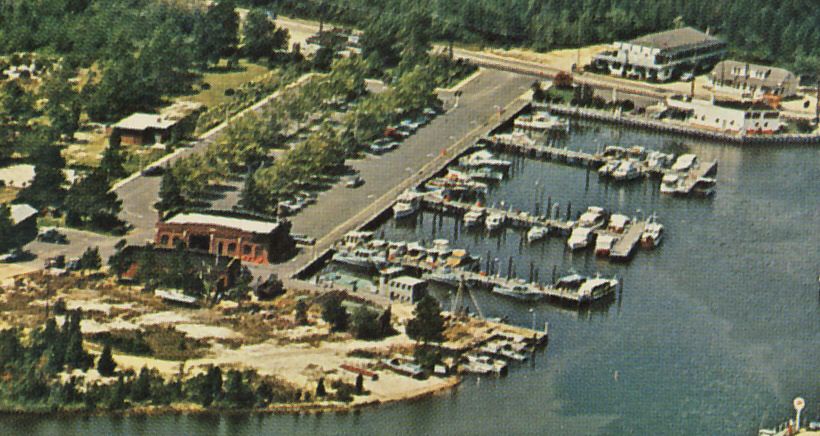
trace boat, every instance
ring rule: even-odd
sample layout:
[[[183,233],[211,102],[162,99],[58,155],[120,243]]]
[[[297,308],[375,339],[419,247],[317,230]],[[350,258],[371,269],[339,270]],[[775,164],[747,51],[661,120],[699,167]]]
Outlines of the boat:
[[[606,222],[606,214],[604,209],[599,207],[591,206],[578,218],[578,227],[585,227],[595,229],[602,227]]]
[[[469,194],[486,195],[488,191],[488,186],[484,183],[479,182],[466,178],[460,178],[451,173],[447,176],[432,179],[424,185],[430,189],[441,190],[443,195],[456,195]]]
[[[527,242],[531,243],[536,241],[542,239],[548,235],[549,231],[549,227],[537,226],[533,226],[527,233]]]
[[[618,238],[616,236],[609,234],[603,234],[598,236],[596,240],[595,251],[596,256],[604,257],[608,257],[612,248],[616,242]]]
[[[612,214],[610,218],[607,230],[614,233],[623,233],[626,227],[630,222],[630,218],[624,215],[620,214]]]
[[[586,248],[591,242],[593,234],[593,229],[588,227],[577,227],[573,229],[571,234],[567,242],[567,246],[572,250],[576,250]]]
[[[521,284],[514,284],[512,285],[495,285],[492,289],[492,293],[503,296],[508,297],[522,301],[537,301],[543,298],[546,295],[542,292],[532,287]]]
[[[662,239],[664,229],[663,225],[657,222],[654,214],[648,221],[644,230],[642,233],[640,242],[642,247],[646,249],[651,249],[657,247],[660,243]]]
[[[486,167],[507,170],[512,164],[512,162],[507,160],[499,159],[492,153],[486,150],[480,150],[463,157],[459,159],[459,166],[466,168],[475,168]]]
[[[640,169],[634,161],[630,160],[621,161],[617,168],[610,174],[612,178],[617,181],[630,181],[639,178],[642,174]]]
[[[597,170],[599,177],[611,177],[613,172],[617,169],[619,165],[619,161],[608,161]]]
[[[466,212],[463,219],[464,225],[468,227],[472,227],[479,224],[484,218],[485,211],[483,207],[475,206]]]
[[[674,195],[679,192],[680,178],[675,174],[670,174],[663,175],[661,182],[660,189],[660,193],[668,195]]]
[[[626,151],[628,157],[634,159],[643,160],[646,156],[646,151],[645,147],[636,145],[628,148]]]
[[[565,291],[577,291],[580,287],[588,278],[576,273],[572,273],[561,277],[555,282],[554,287],[557,289]]]
[[[531,115],[521,115],[516,118],[513,123],[516,130],[550,131],[568,131],[569,123],[565,120],[551,115],[545,112],[538,112]]]
[[[498,375],[505,375],[508,370],[508,365],[505,361],[492,359],[487,356],[484,356],[470,353],[464,355],[468,364],[479,365],[483,368],[489,367],[491,372],[495,373]]]
[[[387,266],[386,258],[376,250],[364,248],[359,248],[349,251],[339,251],[332,256],[332,261],[361,269],[369,270],[378,269]]]
[[[579,298],[579,302],[590,302],[601,298],[611,293],[618,286],[618,280],[601,278],[596,277],[587,280],[582,283],[578,289]]]
[[[499,229],[503,225],[505,221],[505,216],[501,213],[490,213],[486,218],[485,222],[485,226],[487,230],[492,231]]]
[[[453,174],[461,178],[473,180],[484,180],[494,182],[501,182],[504,178],[504,173],[493,169],[489,167],[477,167],[469,168],[457,167],[448,169],[448,174]]]
[[[695,194],[703,196],[709,196],[715,193],[716,179],[709,177],[701,177],[696,180],[692,190]]]
[[[611,146],[613,145],[604,147],[603,156],[618,159],[622,158],[626,155],[627,151],[625,148],[618,146]]]
[[[672,166],[671,169],[676,172],[687,172],[696,164],[697,156],[693,154],[681,154]]]
[[[461,277],[452,268],[446,267],[441,267],[422,274],[423,278],[428,281],[437,283],[451,287],[456,288],[460,285]]]
[[[396,203],[393,207],[394,219],[400,219],[412,216],[421,209],[421,196],[417,193],[406,191],[398,197]]]

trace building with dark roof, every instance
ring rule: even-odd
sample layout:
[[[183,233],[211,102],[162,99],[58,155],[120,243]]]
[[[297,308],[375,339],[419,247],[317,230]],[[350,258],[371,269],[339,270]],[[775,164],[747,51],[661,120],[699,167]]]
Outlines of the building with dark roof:
[[[796,75],[785,69],[761,65],[752,64],[733,60],[725,60],[720,62],[714,67],[709,76],[708,82],[714,91],[729,95],[744,100],[760,100],[766,95],[770,95],[782,97],[788,97],[796,95],[799,81]]]
[[[627,42],[614,42],[615,49],[596,55],[593,59],[593,65],[600,69],[606,69],[610,74],[654,81],[667,81],[686,73],[696,73],[700,71],[707,71],[726,53],[726,44],[720,39],[690,27],[686,27],[646,35]]]
[[[268,221],[242,214],[218,212],[206,212],[180,213],[164,221],[159,221],[156,225],[155,246],[171,249],[180,243],[190,250],[204,252],[221,256],[238,258],[243,261],[258,264],[266,264],[285,259],[293,253],[295,244],[290,234],[291,224],[287,221]]]

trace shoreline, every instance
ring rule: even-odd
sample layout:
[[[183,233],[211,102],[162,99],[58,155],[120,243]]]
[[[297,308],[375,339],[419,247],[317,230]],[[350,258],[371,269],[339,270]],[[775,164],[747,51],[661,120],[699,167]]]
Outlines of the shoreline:
[[[42,410],[35,408],[10,409],[0,408],[0,416],[30,416],[73,417],[136,417],[180,415],[320,415],[327,413],[342,414],[357,413],[364,409],[396,403],[417,401],[449,392],[461,384],[463,380],[460,376],[451,376],[432,388],[384,399],[367,399],[363,396],[363,401],[359,402],[353,401],[349,403],[282,403],[265,408],[238,409],[234,408],[206,408],[194,403],[174,403],[162,406],[144,405],[118,410],[97,409],[90,411],[80,407],[75,410],[68,409],[48,410],[48,406],[43,406]]]

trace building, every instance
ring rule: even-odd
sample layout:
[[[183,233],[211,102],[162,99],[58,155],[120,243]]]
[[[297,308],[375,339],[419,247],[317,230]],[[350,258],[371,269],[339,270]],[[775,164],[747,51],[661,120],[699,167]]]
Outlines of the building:
[[[415,303],[424,297],[427,292],[427,281],[408,276],[401,276],[391,279],[388,283],[387,288],[388,292],[388,296],[391,300],[396,299],[407,302]]]
[[[784,125],[780,118],[780,112],[765,104],[758,102],[746,102],[687,99],[678,97],[667,99],[667,106],[685,113],[687,122],[694,127],[732,133],[749,134],[770,134],[778,132]]]
[[[120,136],[121,143],[125,145],[148,145],[161,144],[174,139],[180,139],[192,133],[195,127],[197,117],[204,107],[201,103],[189,102],[179,102],[163,110],[161,114],[135,113],[119,121],[110,128]]]
[[[714,91],[729,95],[744,100],[759,100],[768,95],[783,97],[790,97],[796,95],[800,79],[791,72],[785,69],[746,63],[733,60],[725,60],[718,63],[711,72],[708,78],[708,84]]]
[[[726,44],[720,39],[690,27],[685,27],[642,36],[627,42],[614,42],[615,49],[596,55],[592,62],[595,68],[604,69],[613,75],[624,76],[643,80],[658,81],[667,81],[688,73],[694,73],[707,70],[720,60],[726,51]]]
[[[243,261],[258,264],[266,264],[284,259],[292,254],[295,245],[290,233],[290,223],[286,221],[270,222],[252,218],[239,214],[197,213],[180,213],[164,221],[160,221],[156,224],[155,247],[172,248],[181,243],[190,250],[209,253],[214,255],[238,258]]]

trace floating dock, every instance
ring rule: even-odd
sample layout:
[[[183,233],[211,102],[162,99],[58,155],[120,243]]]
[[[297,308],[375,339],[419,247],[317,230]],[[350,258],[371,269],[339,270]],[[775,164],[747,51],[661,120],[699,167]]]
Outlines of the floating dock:
[[[639,221],[634,223],[626,229],[623,235],[616,242],[610,251],[610,259],[622,261],[630,259],[633,255],[640,241],[643,232],[646,226],[645,221]]]
[[[574,222],[551,219],[526,212],[499,209],[490,207],[486,208],[482,207],[486,215],[497,214],[503,216],[505,225],[515,228],[527,230],[535,226],[540,226],[549,228],[551,232],[562,234],[570,234]],[[476,204],[445,199],[431,195],[426,195],[422,197],[422,204],[426,209],[437,212],[462,216],[470,210],[475,207]]]

